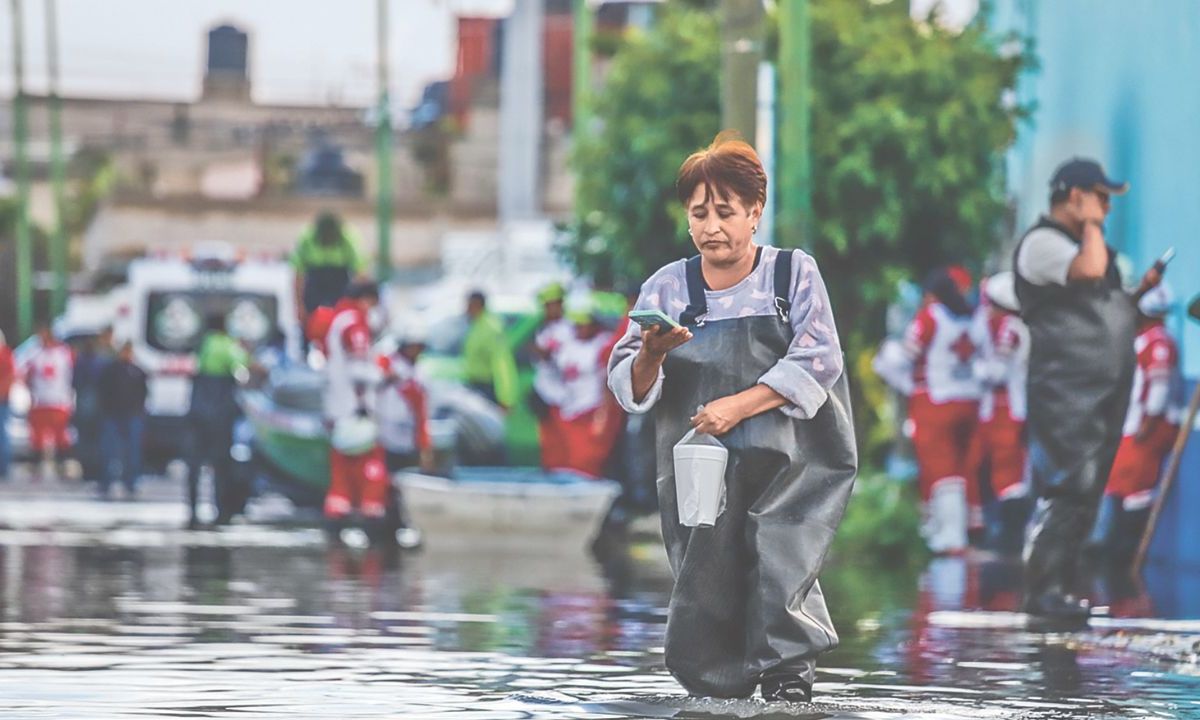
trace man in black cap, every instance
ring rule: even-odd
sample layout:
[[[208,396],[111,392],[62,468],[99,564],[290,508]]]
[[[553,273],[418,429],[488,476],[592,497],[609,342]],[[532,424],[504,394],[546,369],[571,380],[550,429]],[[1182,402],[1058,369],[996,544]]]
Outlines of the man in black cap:
[[[1040,500],[1025,547],[1026,572],[1025,611],[1068,626],[1086,623],[1090,608],[1073,594],[1082,543],[1090,528],[1120,440],[1135,365],[1134,344],[1137,299],[1161,280],[1160,271],[1151,268],[1132,298],[1123,288],[1114,250],[1105,243],[1103,224],[1110,207],[1110,195],[1126,193],[1128,184],[1110,179],[1096,161],[1073,158],[1058,168],[1051,182],[1050,211],[1021,239],[1013,259],[1021,314],[1030,330],[1031,343],[1028,373],[1028,424],[1032,478]]]

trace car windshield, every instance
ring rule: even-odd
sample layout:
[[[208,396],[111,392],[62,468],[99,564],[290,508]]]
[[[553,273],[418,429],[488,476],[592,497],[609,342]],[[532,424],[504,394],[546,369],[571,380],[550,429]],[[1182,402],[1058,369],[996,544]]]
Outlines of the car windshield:
[[[145,335],[148,345],[157,350],[175,353],[191,353],[197,351],[203,337],[206,319],[215,313],[224,316],[229,333],[253,348],[269,338],[278,321],[277,300],[272,295],[241,292],[182,291],[151,292],[148,297]]]

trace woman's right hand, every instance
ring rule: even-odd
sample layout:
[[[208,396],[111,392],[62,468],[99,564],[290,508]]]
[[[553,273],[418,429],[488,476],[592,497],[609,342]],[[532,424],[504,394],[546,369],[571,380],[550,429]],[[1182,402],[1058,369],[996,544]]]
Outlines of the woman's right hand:
[[[661,326],[656,325],[642,331],[642,337],[643,345],[642,350],[650,360],[661,361],[672,350],[691,340],[694,335],[685,327],[678,327],[668,330]]]

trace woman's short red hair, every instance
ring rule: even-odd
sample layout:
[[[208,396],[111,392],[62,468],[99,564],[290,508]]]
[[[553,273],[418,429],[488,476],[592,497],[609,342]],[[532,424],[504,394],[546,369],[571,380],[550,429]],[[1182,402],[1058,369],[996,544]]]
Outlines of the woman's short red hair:
[[[709,197],[715,193],[718,197],[727,198],[731,192],[748,208],[757,203],[766,204],[767,177],[757,152],[734,131],[725,131],[717,135],[708,147],[689,156],[680,167],[676,182],[676,192],[680,203],[686,206],[698,186],[703,185]]]

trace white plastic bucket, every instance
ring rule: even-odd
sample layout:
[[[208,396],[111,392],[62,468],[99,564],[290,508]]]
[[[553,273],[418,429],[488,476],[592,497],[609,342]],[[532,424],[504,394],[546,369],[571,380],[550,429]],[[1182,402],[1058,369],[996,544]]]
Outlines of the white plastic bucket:
[[[725,508],[725,472],[729,451],[714,438],[706,435],[695,435],[692,430],[673,449],[673,459],[678,516],[681,524],[690,527],[712,527]]]

